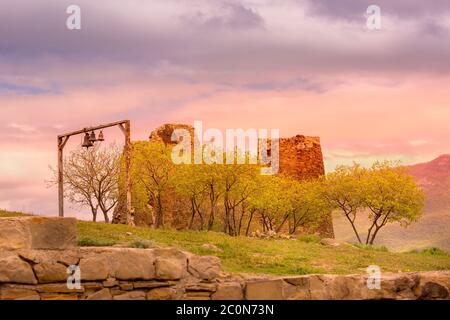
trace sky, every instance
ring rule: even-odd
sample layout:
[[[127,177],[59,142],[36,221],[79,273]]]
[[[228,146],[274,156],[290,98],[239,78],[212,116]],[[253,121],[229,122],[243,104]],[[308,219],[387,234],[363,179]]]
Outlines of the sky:
[[[279,129],[282,137],[297,135],[320,136],[327,172],[337,165],[358,161],[364,164],[383,159],[400,160],[406,164],[422,162],[450,152],[450,0],[395,0],[271,0],[191,0],[125,1],[49,0],[2,0],[0,4],[0,208],[52,215],[57,213],[56,189],[46,186],[51,174],[49,167],[56,165],[56,135],[97,124],[125,119],[132,120],[132,140],[146,140],[150,132],[163,123],[192,123],[201,119],[205,128]],[[381,7],[381,30],[371,30],[366,27],[366,9],[371,3]],[[81,30],[68,30],[66,8],[74,3],[81,8]],[[108,142],[120,141],[120,131],[109,129],[104,132]],[[82,138],[72,138],[66,148],[67,152],[79,146]]]

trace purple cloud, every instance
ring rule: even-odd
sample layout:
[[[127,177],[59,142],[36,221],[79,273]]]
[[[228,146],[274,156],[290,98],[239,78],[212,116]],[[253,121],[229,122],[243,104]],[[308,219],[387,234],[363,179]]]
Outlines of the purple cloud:
[[[218,7],[217,13],[206,13],[198,10],[196,13],[188,15],[182,15],[180,18],[181,22],[188,27],[204,28],[206,30],[228,29],[235,30],[244,30],[262,27],[264,26],[264,19],[254,10],[245,6],[241,3],[237,2],[226,2]]]
[[[381,8],[382,14],[385,14],[402,18],[409,18],[426,17],[432,15],[438,16],[450,13],[450,2],[447,0],[435,0],[431,1],[415,0],[337,0],[306,0],[309,9],[312,13],[336,19],[353,20],[359,20],[363,19],[366,13],[366,9],[371,5],[377,5]],[[298,1],[303,4],[305,1]]]

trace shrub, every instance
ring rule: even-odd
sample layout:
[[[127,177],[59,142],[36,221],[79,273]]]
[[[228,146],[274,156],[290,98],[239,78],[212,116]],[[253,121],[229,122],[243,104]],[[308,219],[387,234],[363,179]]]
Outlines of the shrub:
[[[319,243],[321,239],[319,236],[315,235],[303,235],[299,237],[298,240],[307,243]]]
[[[372,251],[389,252],[388,248],[385,246],[370,245],[355,243],[354,246],[364,250]]]
[[[438,256],[445,256],[450,255],[450,253],[437,247],[431,247],[425,249],[418,253],[429,255]]]
[[[112,246],[117,243],[116,242],[112,240],[103,239],[99,239],[87,237],[83,237],[78,239],[78,246],[100,246],[98,247],[105,246]]]
[[[139,239],[134,241],[129,244],[129,247],[134,248],[142,248],[144,249],[149,248],[154,246],[153,242],[149,240],[145,240]]]

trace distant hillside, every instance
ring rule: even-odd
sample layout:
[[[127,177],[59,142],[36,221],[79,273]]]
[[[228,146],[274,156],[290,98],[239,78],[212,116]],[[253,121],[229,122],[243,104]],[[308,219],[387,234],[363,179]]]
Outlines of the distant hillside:
[[[409,167],[409,171],[415,178],[420,187],[424,190],[426,197],[426,210],[432,210],[448,208],[450,207],[450,155],[441,155],[441,156],[429,162],[414,165]]]
[[[413,249],[419,249],[434,246],[450,250],[450,155],[442,155],[430,162],[413,165],[408,167],[409,171],[415,178],[417,183],[424,190],[426,202],[423,214],[419,221],[413,224],[407,228],[403,228],[398,225],[388,225],[381,231],[375,244],[385,245],[393,250],[400,251],[405,251]],[[334,221],[334,226],[336,238],[349,241],[355,241],[352,230],[347,221],[343,219],[340,215],[335,215]],[[358,225],[361,230],[366,230],[369,223],[366,219],[360,217]]]

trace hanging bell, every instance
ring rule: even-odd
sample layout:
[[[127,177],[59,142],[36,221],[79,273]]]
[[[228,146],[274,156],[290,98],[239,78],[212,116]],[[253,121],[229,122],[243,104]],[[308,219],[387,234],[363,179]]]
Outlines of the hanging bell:
[[[83,142],[82,147],[85,147],[87,150],[88,148],[93,146],[93,144],[90,139],[90,136],[87,132],[84,137],[84,138]]]
[[[97,139],[94,131],[92,131],[89,137],[89,139],[92,143],[96,141],[97,141]]]
[[[102,130],[101,130],[98,136],[97,141],[101,141],[100,142],[104,141],[104,136]]]

